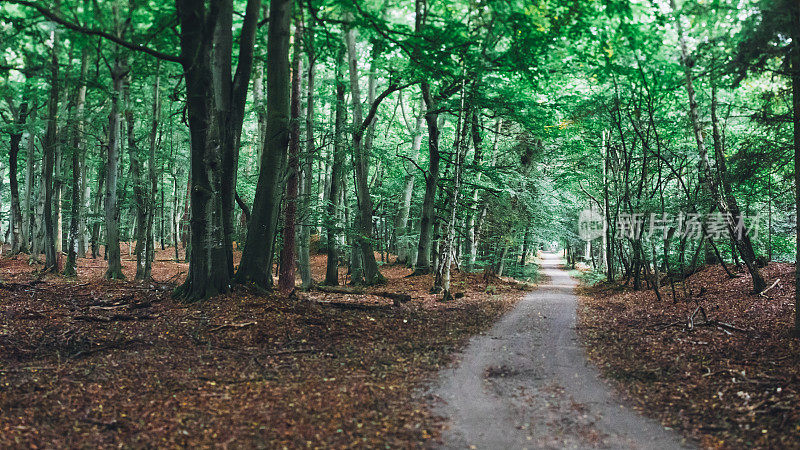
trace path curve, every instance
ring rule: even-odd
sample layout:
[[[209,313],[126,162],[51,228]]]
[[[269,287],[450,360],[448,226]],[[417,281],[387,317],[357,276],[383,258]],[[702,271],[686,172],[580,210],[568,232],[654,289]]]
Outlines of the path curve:
[[[577,297],[574,292],[576,282],[559,266],[560,258],[553,254],[545,254],[542,269],[547,282],[529,294],[485,334],[474,337],[461,355],[458,365],[441,371],[439,381],[432,390],[434,412],[448,420],[443,435],[444,448],[596,448],[672,449],[691,448],[677,433],[667,430],[655,421],[642,416],[623,404],[608,385],[600,379],[598,371],[586,358],[575,331]]]

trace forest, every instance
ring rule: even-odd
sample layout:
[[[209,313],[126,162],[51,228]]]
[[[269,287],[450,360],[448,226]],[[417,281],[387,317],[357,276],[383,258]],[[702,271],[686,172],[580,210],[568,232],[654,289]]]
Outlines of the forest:
[[[592,398],[565,397],[554,421],[532,418],[519,442],[503,437],[461,428],[456,399],[446,401],[447,367],[465,367],[484,333],[507,333],[502,324],[525,312],[554,320],[523,325],[533,337],[567,326],[595,365],[586,376],[607,381],[667,437],[656,447],[768,448],[800,446],[800,342],[800,265],[800,2],[792,0],[3,0],[0,11],[0,446],[69,448],[78,446],[397,447],[451,446],[512,447],[531,438],[541,447],[626,446],[653,448],[642,431],[621,431],[608,423],[574,418]],[[489,362],[486,352],[476,354],[480,375],[492,383],[533,383],[509,361]],[[568,300],[562,325],[555,311]],[[504,393],[494,405],[506,412]],[[530,385],[543,396],[548,386]]]

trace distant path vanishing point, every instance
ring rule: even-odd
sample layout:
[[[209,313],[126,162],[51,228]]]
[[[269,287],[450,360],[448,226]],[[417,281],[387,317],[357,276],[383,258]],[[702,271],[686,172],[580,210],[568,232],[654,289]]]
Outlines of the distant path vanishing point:
[[[528,448],[599,448],[668,449],[693,448],[682,437],[624,405],[607,384],[599,378],[599,372],[587,359],[575,331],[577,297],[574,292],[576,282],[559,266],[560,258],[554,254],[544,254],[543,269],[544,283],[526,297],[487,333],[473,338],[455,366],[441,371],[438,382],[431,392],[434,398],[434,412],[447,420],[443,438],[443,448],[513,449]]]

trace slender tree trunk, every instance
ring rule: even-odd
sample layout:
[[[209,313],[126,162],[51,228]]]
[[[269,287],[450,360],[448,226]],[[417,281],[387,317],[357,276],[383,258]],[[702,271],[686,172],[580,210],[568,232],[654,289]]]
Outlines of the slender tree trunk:
[[[179,255],[179,244],[180,236],[178,224],[179,224],[179,218],[178,185],[179,172],[176,172],[173,176],[173,196],[171,220],[172,228],[172,242],[174,247],[175,259],[176,263],[180,260]]]
[[[603,152],[603,203],[605,223],[604,237],[607,279],[609,283],[613,282],[615,278],[615,268],[613,263],[614,253],[614,237],[611,218],[610,193],[610,187],[609,172],[611,159],[609,150],[610,140],[610,132],[602,131],[601,147]]]
[[[50,271],[59,272],[59,261],[56,249],[56,243],[53,219],[53,174],[57,141],[57,123],[59,95],[59,70],[58,53],[60,45],[57,32],[53,31],[51,35],[53,42],[51,50],[50,94],[48,106],[48,119],[43,147],[44,151],[42,186],[44,194],[44,240],[45,268]]]
[[[303,189],[302,204],[302,218],[299,251],[299,262],[302,286],[305,290],[314,283],[310,268],[310,247],[312,208],[312,181],[313,157],[316,153],[314,134],[314,80],[315,70],[314,35],[310,26],[306,31],[308,46],[307,52],[309,64],[308,70],[307,87],[306,121],[305,125],[306,143],[305,155],[303,161],[303,174],[302,185]]]
[[[103,160],[104,155],[101,149],[100,156],[101,163],[98,172],[98,187],[95,199],[95,204],[94,208],[95,216],[99,216],[102,208],[104,196],[104,185],[106,177],[106,164]],[[91,235],[91,248],[92,258],[95,259],[99,256],[100,234],[100,221],[96,220],[95,221],[92,226]]]
[[[505,267],[505,261],[508,251],[509,246],[507,242],[504,242],[502,250],[497,264],[497,268],[496,273],[497,277],[502,277]],[[574,268],[574,253],[571,253],[572,257],[572,265]]]
[[[21,252],[27,252],[28,247],[24,239],[23,226],[24,225],[20,206],[20,200],[18,182],[18,157],[24,128],[29,111],[27,103],[22,103],[17,110],[15,121],[15,128],[10,135],[9,162],[9,179],[11,203],[10,208],[11,254],[17,254]]]
[[[453,247],[456,222],[456,212],[458,209],[459,193],[461,188],[462,162],[464,158],[467,146],[464,142],[464,136],[457,141],[455,148],[455,157],[453,173],[453,185],[449,201],[449,217],[446,225],[445,234],[442,241],[440,255],[440,265],[437,275],[438,280],[435,282],[435,286],[441,286],[444,302],[453,298],[450,291],[451,267],[453,259]],[[464,95],[462,92],[461,108],[464,109]],[[466,116],[460,126],[466,128]]]
[[[479,205],[479,209],[474,223],[471,227],[471,231],[473,242],[471,248],[471,252],[469,256],[469,263],[470,267],[474,267],[477,259],[477,252],[481,239],[481,235],[483,227],[488,210],[488,202],[484,199]],[[494,138],[492,148],[492,154],[490,160],[490,166],[494,166],[498,151],[500,131],[502,126],[502,119],[498,119],[495,125]],[[473,200],[477,205],[478,201],[477,190],[473,196]]]
[[[477,235],[475,227],[479,195],[478,189],[472,189],[471,202],[469,209],[466,226],[466,247],[465,252],[468,256],[467,263],[467,271],[471,270],[475,262],[477,255]],[[475,150],[474,152],[473,165],[476,172],[476,184],[479,184],[482,176],[482,172],[480,168],[483,154],[481,145],[483,140],[480,131],[478,112],[476,111],[472,113],[471,124],[471,134]],[[499,127],[500,121],[498,118],[498,125]]]
[[[135,123],[132,103],[130,99],[130,77],[124,87],[125,107],[125,118],[127,126],[127,146],[129,155],[135,205],[135,219],[136,223],[134,237],[136,242],[134,253],[136,257],[136,280],[145,280],[146,276],[147,254],[146,255],[147,237],[148,197],[146,185],[142,172],[142,163],[135,139],[134,132]]]
[[[340,196],[341,175],[343,170],[344,148],[343,138],[345,98],[345,86],[342,74],[342,68],[344,56],[344,50],[340,49],[336,62],[335,75],[336,96],[335,111],[333,159],[331,171],[331,179],[329,191],[329,201],[327,205],[327,210],[329,223],[327,227],[327,260],[325,284],[334,286],[338,284],[338,266],[337,217],[337,213]]]
[[[425,188],[420,223],[420,234],[417,252],[417,259],[414,274],[421,274],[428,273],[432,270],[431,259],[431,251],[435,218],[435,203],[439,177],[440,156],[439,151],[439,137],[438,112],[431,97],[430,86],[426,81],[421,84],[426,107],[425,120],[428,130],[429,167],[425,179]]]
[[[89,238],[87,230],[87,214],[89,213],[91,194],[89,186],[88,173],[88,167],[85,140],[80,167],[81,174],[80,175],[81,203],[79,211],[81,219],[78,224],[79,228],[78,237],[78,257],[85,257],[87,250],[87,242]]]
[[[397,263],[410,264],[413,251],[410,234],[408,228],[408,223],[415,181],[415,177],[413,173],[407,173],[404,179],[404,187],[399,211],[396,217],[395,226],[395,236],[397,251]],[[424,101],[420,95],[419,104],[414,118],[413,127],[406,120],[406,126],[412,138],[412,143],[410,157],[413,158],[418,155],[421,147],[422,135],[421,127],[424,120],[423,110],[424,106]],[[403,109],[403,117],[406,117],[401,92],[400,104]]]
[[[670,0],[671,6],[675,14],[675,21],[681,53],[681,59],[685,74],[687,91],[690,105],[690,116],[699,153],[699,162],[700,182],[704,185],[705,189],[713,198],[726,221],[729,233],[734,240],[752,277],[754,292],[762,292],[766,287],[766,282],[755,264],[755,253],[748,234],[748,230],[733,196],[727,199],[713,180],[711,170],[698,115],[691,71],[688,61],[689,56],[681,22],[681,18],[675,6],[675,0]],[[736,219],[742,221],[741,231],[737,231]]]
[[[355,188],[357,201],[358,245],[361,251],[364,273],[365,284],[380,284],[386,281],[379,270],[374,254],[372,242],[372,223],[373,207],[368,183],[369,169],[369,155],[362,142],[363,132],[363,118],[360,93],[357,56],[355,41],[355,28],[350,28],[345,35],[347,50],[350,80],[351,98],[353,106],[353,122],[355,130],[353,134],[353,161],[355,172]]]
[[[26,147],[25,193],[24,193],[22,211],[22,232],[21,241],[26,245],[26,251],[31,251],[33,246],[31,240],[34,235],[32,223],[33,214],[32,213],[32,196],[34,191],[35,151],[35,126],[34,126],[37,109],[31,104],[29,116],[28,135]]]
[[[399,210],[395,220],[395,230],[397,246],[397,258],[396,262],[399,264],[408,264],[410,261],[412,247],[408,230],[408,221],[410,213],[410,209],[414,190],[415,176],[410,173],[405,175],[404,180],[404,185]],[[413,154],[418,154],[420,148],[417,148]]]
[[[253,82],[253,98],[254,108],[256,112],[257,120],[257,131],[258,135],[256,141],[256,157],[257,167],[260,172],[263,150],[266,139],[266,120],[267,122],[266,107],[264,97],[264,79],[265,71],[263,62],[259,61],[256,66],[255,70],[255,74]]]
[[[86,92],[86,78],[88,67],[88,49],[83,49],[81,55],[80,78],[78,89],[76,93],[75,114],[72,133],[72,155],[71,159],[72,171],[72,199],[70,225],[70,230],[67,259],[64,274],[68,276],[77,276],[76,267],[79,250],[78,241],[80,236],[81,208],[83,201],[82,196],[83,190],[81,184],[81,161],[84,157],[85,147],[85,139],[83,135]]]
[[[149,142],[148,168],[149,188],[149,194],[147,198],[145,225],[145,229],[144,233],[146,238],[144,267],[141,279],[148,280],[152,278],[152,263],[155,258],[155,239],[154,228],[156,205],[156,198],[158,187],[158,177],[156,169],[156,150],[159,118],[161,106],[160,101],[160,60],[156,67],[155,81],[153,89],[153,102]],[[162,225],[161,229],[162,233],[161,244],[163,249],[163,190],[162,193]]]
[[[296,219],[300,163],[300,122],[301,70],[301,50],[302,26],[299,20],[295,20],[294,50],[291,78],[290,128],[289,139],[289,152],[288,167],[289,171],[286,188],[286,198],[284,214],[283,243],[281,251],[281,268],[279,276],[278,287],[281,292],[288,293],[295,287],[296,251]]]
[[[105,253],[108,260],[108,267],[105,275],[106,279],[124,279],[125,277],[122,271],[120,249],[120,232],[119,227],[120,211],[118,206],[117,189],[117,179],[119,171],[120,132],[121,122],[119,103],[122,99],[124,78],[128,70],[126,64],[119,55],[115,61],[111,74],[113,86],[111,109],[109,120],[108,149],[106,170],[105,203],[106,247]]]

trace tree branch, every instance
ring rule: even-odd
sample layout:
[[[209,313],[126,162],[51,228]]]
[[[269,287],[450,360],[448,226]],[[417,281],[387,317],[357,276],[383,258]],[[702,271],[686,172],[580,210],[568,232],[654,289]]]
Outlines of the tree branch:
[[[32,1],[24,0],[7,0],[8,2],[34,8],[44,17],[65,27],[72,30],[83,34],[97,36],[111,41],[129,49],[143,52],[160,59],[173,62],[182,63],[182,57],[161,52],[142,45],[135,44],[124,40],[106,32],[86,27],[79,24],[73,23],[61,17],[54,12]]]
[[[395,83],[389,85],[373,102],[367,115],[358,130],[356,130],[356,137],[360,138],[369,126],[374,117],[381,102],[389,95],[393,92],[410,86],[416,83],[411,82],[403,85],[399,85]]]

